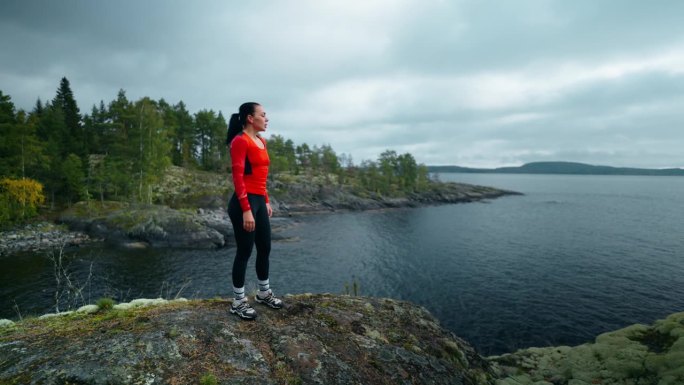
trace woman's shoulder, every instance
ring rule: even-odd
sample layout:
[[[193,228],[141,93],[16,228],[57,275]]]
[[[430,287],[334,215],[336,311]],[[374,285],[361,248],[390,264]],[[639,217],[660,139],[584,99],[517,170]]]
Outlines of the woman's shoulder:
[[[244,144],[248,144],[249,142],[245,139],[247,139],[245,134],[242,131],[235,136],[231,142],[231,146],[236,143]]]

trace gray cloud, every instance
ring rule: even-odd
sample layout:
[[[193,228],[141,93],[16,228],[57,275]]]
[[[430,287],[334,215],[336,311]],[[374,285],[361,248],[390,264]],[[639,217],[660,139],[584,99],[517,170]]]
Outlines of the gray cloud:
[[[684,12],[683,2],[591,1],[530,0],[514,2],[472,1],[373,1],[367,2],[313,1],[229,3],[218,1],[195,3],[156,0],[133,2],[8,0],[0,4],[0,59],[0,90],[10,95],[18,108],[31,109],[37,98],[51,100],[62,76],[68,76],[82,112],[103,100],[108,103],[122,87],[131,99],[148,96],[174,103],[182,99],[192,112],[205,108],[231,113],[242,101],[255,100],[264,104],[271,118],[271,130],[301,143],[328,144],[358,160],[374,158],[386,148],[412,152],[420,163],[494,167],[539,160],[567,160],[621,166],[684,167],[680,148],[684,147],[681,106],[684,98],[684,24],[678,20]]]

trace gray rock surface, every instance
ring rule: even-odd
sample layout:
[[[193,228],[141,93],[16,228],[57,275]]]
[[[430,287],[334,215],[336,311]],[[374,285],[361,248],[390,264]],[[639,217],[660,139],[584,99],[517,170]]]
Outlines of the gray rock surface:
[[[0,255],[8,254],[20,251],[39,251],[80,245],[99,240],[100,239],[94,239],[87,234],[81,231],[71,231],[65,226],[61,226],[46,222],[40,222],[23,226],[14,230],[0,232]]]
[[[392,208],[415,207],[429,205],[453,203],[464,203],[487,200],[509,195],[521,195],[520,193],[488,187],[456,183],[445,183],[435,184],[430,190],[419,193],[413,193],[403,197],[382,196],[378,194],[353,192],[348,186],[341,186],[320,181],[316,183],[291,183],[286,185],[275,180],[273,189],[280,190],[276,197],[271,199],[276,215],[288,215],[302,213],[327,212],[341,210],[349,210],[353,211]]]
[[[284,297],[287,306],[279,311],[258,306],[259,318],[253,322],[242,321],[228,312],[229,301],[211,300],[172,303],[162,306],[121,307],[92,314],[75,314],[20,322],[0,331],[0,383],[65,384],[194,384],[205,378],[212,378],[221,384],[495,384],[489,362],[480,357],[467,343],[440,327],[436,320],[424,309],[406,302],[374,298],[305,294]]]
[[[675,313],[649,326],[638,324],[599,335],[594,342],[572,347],[567,346],[524,349],[514,353],[490,358],[501,378],[496,385],[527,385],[547,383],[554,385],[587,385],[591,384],[612,385],[638,385],[643,384],[666,385],[684,385],[684,313]]]
[[[99,237],[111,243],[127,246],[132,243],[139,245],[143,243],[152,247],[201,248],[215,248],[224,246],[228,238],[232,236],[232,227],[228,224],[212,217],[202,217],[195,212],[172,209],[166,206],[154,205],[140,205],[136,206],[123,204],[119,208],[105,211],[87,210],[85,206],[89,203],[80,202],[60,215],[59,221],[68,225],[71,229],[85,232],[95,237]],[[92,203],[90,205],[96,206],[100,203]]]

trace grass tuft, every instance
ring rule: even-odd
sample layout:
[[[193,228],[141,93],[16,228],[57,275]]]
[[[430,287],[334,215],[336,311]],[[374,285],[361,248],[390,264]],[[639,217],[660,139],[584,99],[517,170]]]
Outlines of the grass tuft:
[[[218,385],[218,381],[216,377],[212,374],[210,373],[206,373],[201,377],[200,381],[200,385]]]
[[[115,301],[111,298],[102,298],[98,300],[96,304],[101,311],[108,311],[112,309],[115,304]]]

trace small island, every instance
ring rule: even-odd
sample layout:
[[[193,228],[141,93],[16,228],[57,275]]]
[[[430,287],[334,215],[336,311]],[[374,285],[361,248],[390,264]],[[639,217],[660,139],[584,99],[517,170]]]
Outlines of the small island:
[[[455,166],[428,166],[429,172],[468,173],[489,173],[512,174],[552,174],[575,175],[615,175],[670,176],[684,176],[684,169],[678,168],[654,169],[592,165],[581,163],[556,161],[558,162],[535,162],[527,163],[519,167],[479,168],[474,168]]]

